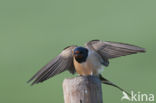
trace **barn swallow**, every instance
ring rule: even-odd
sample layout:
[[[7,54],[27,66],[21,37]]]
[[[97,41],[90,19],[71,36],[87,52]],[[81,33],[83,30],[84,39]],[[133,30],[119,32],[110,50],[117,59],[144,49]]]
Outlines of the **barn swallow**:
[[[37,72],[28,82],[33,81],[31,85],[36,84],[42,82],[54,76],[67,70],[71,73],[73,74],[76,72],[80,75],[84,76],[91,75],[98,76],[102,83],[113,86],[128,94],[127,92],[118,86],[106,79],[107,78],[102,77],[101,73],[103,70],[105,66],[106,68],[109,64],[109,59],[115,58],[117,57],[124,56],[141,52],[145,52],[145,49],[140,47],[128,44],[123,43],[106,41],[97,40],[94,40],[87,42],[84,47],[74,45],[66,47],[62,52],[46,65]]]

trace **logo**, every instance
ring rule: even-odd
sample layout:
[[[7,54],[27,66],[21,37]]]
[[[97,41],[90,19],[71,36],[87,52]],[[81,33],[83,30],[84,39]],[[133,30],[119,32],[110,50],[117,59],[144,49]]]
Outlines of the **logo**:
[[[134,91],[131,91],[131,96],[128,96],[128,94],[124,92],[122,92],[123,96],[121,97],[121,101],[125,100],[132,101],[136,101],[134,102],[139,101],[153,102],[154,100],[154,94],[148,94],[139,92],[135,93]]]

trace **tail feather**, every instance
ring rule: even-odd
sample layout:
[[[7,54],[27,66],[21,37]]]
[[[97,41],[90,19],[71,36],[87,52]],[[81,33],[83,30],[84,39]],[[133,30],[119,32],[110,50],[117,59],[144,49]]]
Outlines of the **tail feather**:
[[[122,91],[126,93],[131,97],[131,94],[126,91],[120,87],[113,83],[108,80],[101,75],[99,75],[99,77],[102,83],[109,85],[110,85],[117,88]]]

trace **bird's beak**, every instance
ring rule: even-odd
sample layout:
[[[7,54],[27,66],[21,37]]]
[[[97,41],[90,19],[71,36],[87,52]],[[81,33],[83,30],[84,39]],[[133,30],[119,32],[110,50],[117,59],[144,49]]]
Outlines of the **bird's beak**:
[[[83,55],[79,54],[74,54],[75,58],[83,58]]]

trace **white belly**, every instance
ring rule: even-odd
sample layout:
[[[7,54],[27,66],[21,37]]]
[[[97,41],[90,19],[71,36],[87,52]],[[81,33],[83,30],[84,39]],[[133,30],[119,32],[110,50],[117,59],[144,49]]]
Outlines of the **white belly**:
[[[84,63],[78,63],[74,58],[74,65],[76,70],[78,74],[83,75],[97,75],[103,71],[103,68],[100,62],[100,60],[98,56],[96,55],[94,51],[90,51],[92,52],[89,52],[87,59]]]

